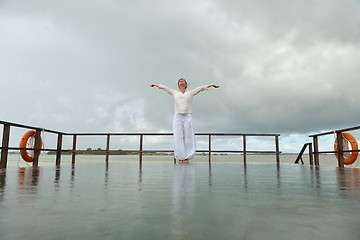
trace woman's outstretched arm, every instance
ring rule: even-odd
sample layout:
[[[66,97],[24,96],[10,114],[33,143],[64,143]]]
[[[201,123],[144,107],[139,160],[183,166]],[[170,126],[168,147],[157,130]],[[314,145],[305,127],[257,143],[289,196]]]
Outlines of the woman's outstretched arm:
[[[148,86],[153,87],[158,87],[158,88],[163,90],[167,92],[172,95],[173,95],[173,94],[175,90],[172,89],[168,87],[161,84],[153,83],[152,84],[148,84]]]
[[[196,88],[192,90],[190,90],[192,95],[194,96],[195,95],[202,91],[206,90],[211,87],[218,88],[221,86],[213,84],[207,84],[209,85],[204,85]]]

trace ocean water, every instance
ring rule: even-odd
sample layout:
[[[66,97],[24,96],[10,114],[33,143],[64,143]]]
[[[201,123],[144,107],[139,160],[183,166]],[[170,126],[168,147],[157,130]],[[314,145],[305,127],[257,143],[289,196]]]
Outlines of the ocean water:
[[[201,159],[189,164],[174,164],[170,161],[155,157],[143,161],[141,168],[135,158],[123,159],[111,158],[108,164],[104,163],[104,158],[79,156],[76,165],[70,165],[65,157],[62,167],[56,167],[45,161],[41,167],[24,166],[15,159],[10,160],[8,169],[0,171],[0,239],[275,239],[360,239],[360,233],[360,173],[358,168],[349,168],[341,169],[334,166],[321,166],[297,165],[289,163],[275,164],[275,158],[268,161],[250,162],[245,165],[240,161],[215,161],[211,164]]]
[[[211,163],[227,163],[231,162],[238,163],[243,163],[243,156],[239,154],[217,155],[216,154],[211,156]],[[276,156],[271,154],[269,155],[247,155],[246,160],[247,163],[276,163]],[[76,163],[90,163],[94,162],[96,163],[105,161],[105,155],[76,155]],[[9,154],[7,166],[8,168],[19,167],[27,167],[32,165],[23,161],[19,154]],[[139,155],[109,155],[109,162],[134,162],[139,163]],[[143,163],[150,162],[156,162],[173,163],[173,156],[171,155],[166,156],[144,155],[143,158]],[[337,167],[338,163],[335,155],[331,154],[327,155],[320,155],[320,166],[330,166]],[[56,157],[55,155],[41,154],[39,158],[39,166],[54,166]],[[280,163],[286,163],[293,164],[297,158],[297,154],[280,154]],[[209,157],[205,155],[198,155],[191,161],[194,163],[209,163]],[[72,160],[70,155],[62,155],[61,160],[61,165],[70,165]],[[305,165],[309,165],[309,158],[307,154],[303,154],[303,161]],[[358,160],[351,166],[345,166],[348,167],[358,167]]]

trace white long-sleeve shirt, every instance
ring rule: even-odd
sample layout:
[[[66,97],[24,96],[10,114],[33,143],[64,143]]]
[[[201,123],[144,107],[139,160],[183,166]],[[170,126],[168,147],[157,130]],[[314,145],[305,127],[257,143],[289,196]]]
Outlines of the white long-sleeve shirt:
[[[181,91],[172,89],[166,86],[159,84],[158,87],[163,90],[174,96],[174,101],[175,113],[182,113],[180,114],[192,113],[192,100],[193,96],[194,96],[200,92],[208,89],[208,85],[204,85],[188,91],[185,91],[183,94]]]

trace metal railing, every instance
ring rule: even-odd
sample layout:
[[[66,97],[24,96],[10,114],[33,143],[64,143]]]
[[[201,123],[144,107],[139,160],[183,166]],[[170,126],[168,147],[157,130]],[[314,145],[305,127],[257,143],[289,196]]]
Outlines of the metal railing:
[[[56,160],[55,162],[57,166],[61,164],[61,158],[62,152],[71,152],[73,165],[75,162],[77,152],[83,151],[85,150],[77,150],[77,143],[78,137],[85,136],[106,136],[105,162],[108,162],[109,156],[113,153],[118,153],[121,151],[122,153],[129,152],[139,154],[139,164],[142,165],[143,155],[145,153],[170,153],[174,150],[164,150],[160,149],[156,150],[148,150],[144,149],[144,136],[170,136],[174,134],[170,133],[68,133],[31,126],[14,123],[10,122],[0,121],[3,126],[3,134],[1,150],[0,168],[6,168],[7,164],[8,150],[34,150],[33,162],[32,160],[33,166],[38,166],[38,164],[40,149],[43,151],[49,151],[56,152]],[[247,154],[276,154],[276,163],[280,163],[280,157],[279,138],[280,134],[246,134],[238,133],[240,134],[222,133],[196,133],[197,136],[208,136],[208,148],[204,150],[196,150],[199,152],[207,153],[209,158],[209,164],[211,161],[211,157],[212,153],[236,153],[243,154],[243,161],[246,163]],[[13,147],[9,146],[10,128],[13,127],[28,129],[36,131],[35,138],[35,143],[33,148],[27,148]],[[212,136],[237,137],[241,137],[243,144],[243,150],[212,150]],[[139,150],[111,150],[110,147],[111,136],[139,136]],[[247,150],[247,137],[273,137],[275,144],[275,151],[252,151]],[[57,148],[47,148],[41,149],[41,132],[45,132],[57,135]],[[68,150],[62,149],[63,136],[72,136],[72,149]]]

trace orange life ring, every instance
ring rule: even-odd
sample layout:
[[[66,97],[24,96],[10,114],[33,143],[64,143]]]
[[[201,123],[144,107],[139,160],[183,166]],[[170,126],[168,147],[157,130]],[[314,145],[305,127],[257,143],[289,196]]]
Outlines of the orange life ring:
[[[29,130],[31,131],[27,131],[22,137],[19,146],[21,148],[27,148],[27,144],[30,137],[34,137],[36,133],[36,131],[34,130]],[[24,161],[28,162],[32,162],[33,160],[33,156],[29,155],[27,151],[28,150],[22,149],[20,150],[20,154]],[[42,146],[42,141],[40,137],[41,144],[40,142],[40,149]],[[39,153],[40,155],[40,150]]]
[[[351,134],[347,132],[343,132],[342,134],[343,138],[347,140],[351,145],[351,149],[354,150],[358,150],[358,144],[354,136]],[[351,152],[351,155],[347,157],[344,157],[343,160],[344,164],[347,165],[353,164],[356,160],[358,156],[358,152]],[[337,149],[338,151],[337,143],[337,139],[335,139],[334,145],[334,149],[336,157],[338,158],[338,156]]]

